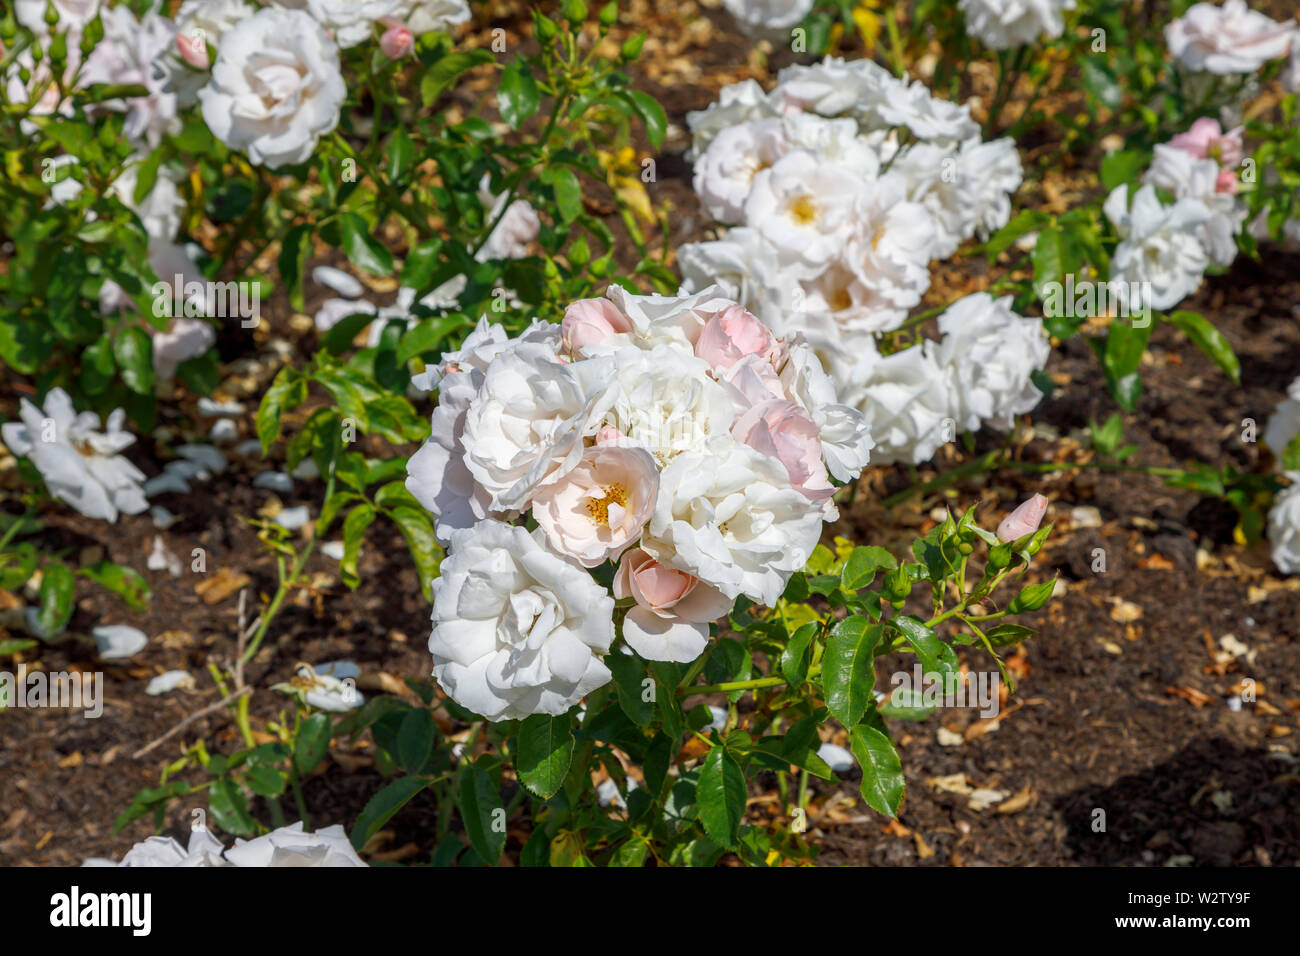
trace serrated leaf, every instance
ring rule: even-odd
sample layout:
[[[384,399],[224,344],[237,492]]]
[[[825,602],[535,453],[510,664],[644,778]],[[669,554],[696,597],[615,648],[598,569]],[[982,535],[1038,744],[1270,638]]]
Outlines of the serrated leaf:
[[[874,650],[880,639],[881,628],[866,618],[855,615],[837,624],[827,642],[826,652],[822,662],[822,678],[828,710],[846,727],[851,727],[859,722],[873,698],[874,676]]]
[[[747,792],[743,771],[723,746],[713,746],[700,769],[697,796],[701,821],[707,834],[718,843],[729,848],[734,848],[745,809]]]
[[[548,799],[560,789],[569,770],[575,745],[568,713],[557,716],[535,714],[525,719],[521,724],[518,737],[519,749],[516,766],[520,780],[529,791],[543,799]]]

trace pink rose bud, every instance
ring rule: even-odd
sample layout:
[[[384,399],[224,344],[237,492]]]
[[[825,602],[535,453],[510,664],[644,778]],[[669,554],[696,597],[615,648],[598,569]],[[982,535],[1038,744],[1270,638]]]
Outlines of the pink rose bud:
[[[1198,158],[1206,158],[1208,154],[1211,143],[1220,136],[1222,131],[1220,125],[1216,120],[1209,118],[1200,118],[1194,122],[1187,132],[1174,136],[1168,145],[1185,151]]]
[[[767,354],[776,348],[777,343],[770,330],[757,318],[739,305],[734,305],[714,315],[705,325],[696,343],[696,355],[706,361],[715,369],[729,369],[748,354]]]
[[[179,55],[188,63],[198,69],[205,70],[209,68],[210,64],[206,43],[202,33],[197,31],[190,35],[184,33],[178,34],[176,39]]]
[[[380,39],[380,47],[383,53],[391,59],[395,60],[403,58],[411,54],[414,48],[414,38],[410,31],[405,24],[394,18],[383,18],[382,23],[387,27]]]
[[[1216,192],[1234,195],[1238,192],[1239,186],[1239,182],[1237,174],[1234,169],[1222,169],[1219,174],[1216,181]]]
[[[600,343],[612,335],[632,332],[631,321],[608,299],[583,299],[571,303],[566,309],[562,322],[562,338],[564,346],[571,352],[577,352],[588,346]]]
[[[600,428],[595,438],[595,444],[599,445],[616,444],[625,437],[621,431],[613,426],[606,425]]]
[[[1037,530],[1046,512],[1049,502],[1048,498],[1041,494],[1036,494],[1019,506],[1001,522],[997,529],[997,537],[1003,542],[1014,541]]]

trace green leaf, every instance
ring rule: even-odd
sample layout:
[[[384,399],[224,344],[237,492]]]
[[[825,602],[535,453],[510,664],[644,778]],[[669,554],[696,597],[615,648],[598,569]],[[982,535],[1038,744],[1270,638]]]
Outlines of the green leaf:
[[[1130,322],[1117,319],[1110,325],[1102,356],[1103,370],[1113,395],[1124,410],[1132,412],[1142,391],[1138,371],[1155,320],[1148,322],[1143,326],[1136,327]]]
[[[504,824],[504,809],[501,805],[499,790],[488,773],[477,765],[473,763],[462,770],[458,787],[459,805],[464,825],[474,850],[488,863],[495,863],[503,850],[506,838],[505,825],[494,826],[494,816]]]
[[[344,550],[340,565],[340,576],[344,584],[350,588],[356,588],[360,583],[356,565],[360,548],[364,540],[366,531],[377,515],[375,508],[366,502],[354,508],[348,513],[343,526],[343,536]]]
[[[841,572],[841,583],[846,591],[853,592],[870,585],[879,569],[893,569],[897,567],[897,563],[893,556],[885,549],[877,546],[854,547]]]
[[[571,718],[567,713],[559,716],[536,714],[525,719],[520,726],[518,737],[519,745],[516,767],[520,780],[529,791],[543,799],[548,799],[559,790],[568,772],[573,755],[575,743],[571,730]]]
[[[993,647],[1005,647],[1017,645],[1035,634],[1035,629],[1015,624],[1001,624],[985,633]]]
[[[371,227],[360,214],[353,212],[340,213],[339,219],[343,249],[351,262],[357,267],[378,275],[387,276],[392,274],[394,266],[393,258],[388,249],[371,234]]]
[[[0,656],[5,656],[14,654],[31,648],[37,646],[38,642],[34,640],[24,639],[5,638],[0,640]]]
[[[790,637],[780,656],[779,665],[783,677],[790,685],[797,686],[806,678],[811,656],[810,651],[812,643],[820,631],[821,625],[815,622],[810,622],[797,629]]]
[[[47,635],[56,634],[64,628],[70,618],[74,608],[75,579],[73,574],[62,562],[54,561],[44,568],[39,591],[39,609],[37,619],[37,626],[41,633]]]
[[[152,356],[152,340],[140,327],[132,326],[122,330],[113,340],[113,351],[117,366],[122,371],[122,380],[131,391],[144,395],[153,395],[154,375]]]
[[[915,651],[926,673],[935,675],[937,679],[946,679],[948,674],[956,671],[959,665],[952,648],[937,636],[935,631],[915,617],[900,615],[889,620],[888,624],[900,632]]]
[[[653,148],[657,150],[662,146],[667,130],[667,116],[659,102],[649,95],[639,90],[628,89],[623,91],[623,95],[630,101],[645,124],[648,138]]]
[[[373,313],[358,312],[344,317],[326,331],[321,338],[321,345],[333,355],[339,355],[351,347],[354,339],[359,332],[377,320],[378,316]]]
[[[1188,311],[1178,311],[1168,315],[1168,319],[1177,327],[1184,332],[1193,343],[1218,364],[1234,383],[1240,384],[1240,364],[1230,343],[1209,321],[1199,314]]]
[[[303,278],[306,262],[312,247],[312,237],[314,229],[313,225],[298,225],[290,229],[282,242],[277,261],[278,271],[285,284],[291,306],[300,313],[305,310],[303,287]]]
[[[582,190],[576,175],[566,167],[551,167],[546,170],[542,180],[551,183],[554,190],[556,203],[562,218],[567,222],[572,221],[582,213]]]
[[[1052,595],[1056,584],[1056,578],[1047,581],[1025,587],[1010,603],[1007,609],[1011,615],[1039,609],[1046,604]]]
[[[643,700],[643,681],[648,680],[644,664],[638,657],[619,653],[614,653],[607,656],[606,663],[613,675],[619,705],[628,718],[639,726],[647,726],[652,720],[656,712],[655,700]]]
[[[438,545],[431,520],[427,512],[408,505],[401,505],[388,509],[388,513],[398,526],[405,540],[417,570],[423,592],[430,598],[432,581],[437,575],[443,549]]]
[[[328,715],[323,713],[314,713],[303,722],[294,746],[294,763],[299,773],[305,775],[311,772],[324,758],[327,752],[332,730],[332,724]]]
[[[1042,212],[1035,210],[1022,210],[1009,222],[985,243],[984,250],[991,263],[1003,252],[1023,236],[1041,227],[1048,217]]]
[[[715,841],[729,848],[735,847],[740,825],[745,811],[747,792],[744,775],[739,765],[723,746],[713,746],[701,766],[697,791],[700,818],[706,833]]]
[[[399,126],[388,142],[388,167],[387,171],[390,182],[399,183],[404,180],[411,169],[414,156],[414,147],[412,139],[403,126]]]
[[[433,783],[431,777],[409,776],[397,780],[387,785],[371,798],[356,819],[350,838],[354,848],[359,850],[404,806],[415,796]]]
[[[1145,151],[1125,150],[1112,153],[1104,157],[1100,165],[1100,174],[1103,185],[1108,192],[1123,184],[1131,184],[1135,183],[1141,170],[1147,165],[1148,155]]]
[[[481,49],[469,51],[452,53],[439,59],[423,76],[420,83],[421,99],[424,108],[428,109],[438,98],[460,75],[473,67],[494,61],[495,57],[490,50]]]
[[[901,763],[893,743],[889,736],[873,726],[862,724],[852,728],[850,735],[850,748],[862,770],[861,794],[868,805],[891,818],[896,818],[905,787]]]
[[[822,678],[828,710],[846,727],[852,727],[859,722],[873,698],[874,674],[874,650],[880,639],[882,628],[863,616],[854,615],[837,624],[828,640],[822,666]]]
[[[246,798],[236,782],[228,778],[221,778],[212,782],[209,787],[209,809],[217,825],[223,830],[233,835],[248,836],[255,832],[255,824],[248,812]]]
[[[436,733],[436,726],[432,712],[426,708],[420,707],[411,709],[402,720],[397,737],[397,755],[399,764],[410,773],[418,773],[428,760],[434,745]]]
[[[263,397],[256,415],[256,429],[264,454],[268,451],[271,445],[280,436],[280,419],[284,409],[294,407],[306,398],[306,388],[293,369],[287,366],[279,372]]]
[[[512,129],[518,129],[525,121],[536,113],[540,104],[540,96],[538,88],[525,60],[516,57],[504,70],[498,93],[498,107],[503,118]]]
[[[132,611],[143,611],[147,609],[150,590],[148,583],[139,573],[130,568],[124,567],[108,561],[102,561],[80,568],[80,573],[90,578],[120,597]]]
[[[1035,293],[1042,299],[1047,295],[1046,285],[1062,282],[1065,254],[1061,232],[1057,229],[1049,227],[1043,229],[1038,235],[1032,256],[1034,269],[1033,284]]]
[[[286,785],[286,780],[283,774],[275,768],[264,764],[255,764],[250,766],[249,770],[244,779],[246,783],[253,792],[264,797],[275,797],[284,792]]]

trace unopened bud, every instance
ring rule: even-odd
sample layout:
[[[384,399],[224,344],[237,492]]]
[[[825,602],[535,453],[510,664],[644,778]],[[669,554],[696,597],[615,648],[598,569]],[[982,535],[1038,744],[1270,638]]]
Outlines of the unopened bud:
[[[999,524],[996,534],[999,539],[1004,542],[1014,541],[1037,530],[1046,512],[1049,502],[1045,495],[1036,494],[1019,506]]]
[[[391,59],[395,60],[403,58],[411,54],[414,48],[414,38],[410,31],[405,24],[394,18],[385,18],[381,21],[387,28],[380,38],[380,45],[382,52]]]
[[[209,68],[210,61],[205,41],[201,34],[189,35],[182,33],[177,35],[176,41],[179,54],[186,62],[198,69],[205,70]]]

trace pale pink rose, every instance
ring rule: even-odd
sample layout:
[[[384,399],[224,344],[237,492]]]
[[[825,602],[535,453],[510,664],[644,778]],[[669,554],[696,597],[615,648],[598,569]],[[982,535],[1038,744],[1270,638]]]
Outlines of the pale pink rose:
[[[618,444],[625,436],[620,430],[613,426],[605,425],[600,428],[595,437],[595,445],[603,445]]]
[[[744,357],[729,368],[722,371],[721,382],[728,389],[738,416],[749,410],[751,406],[761,404],[772,399],[787,399],[786,389],[772,361],[762,354],[751,354]]]
[[[598,344],[613,335],[632,332],[632,324],[626,315],[612,302],[606,299],[582,299],[571,303],[566,309],[562,324],[562,342],[570,352],[578,352],[588,346]]]
[[[1036,494],[1019,506],[1000,523],[996,533],[1000,541],[1007,542],[1014,541],[1037,530],[1045,515],[1049,502],[1048,498],[1041,494]]]
[[[394,60],[401,59],[411,54],[414,48],[414,39],[412,33],[402,21],[391,17],[386,17],[379,20],[386,28],[380,39],[380,47],[385,56]]]
[[[1239,179],[1235,170],[1226,168],[1220,171],[1216,180],[1216,192],[1234,195],[1239,191]]]
[[[785,468],[793,486],[811,501],[821,503],[829,521],[838,515],[831,500],[834,493],[822,456],[820,430],[804,410],[794,403],[780,399],[772,399],[752,406],[740,415],[733,426],[732,433],[737,439],[764,454],[777,459]]]
[[[614,559],[639,539],[643,527],[653,511],[659,488],[658,469],[652,456],[642,448],[624,448],[606,444],[585,448],[580,463],[557,482],[546,486],[533,498],[533,515],[553,547],[589,568]]]
[[[639,548],[627,552],[620,561],[613,580],[613,591],[616,598],[623,599],[631,597],[636,603],[624,619],[623,636],[628,645],[645,660],[688,662],[698,657],[708,643],[709,623],[730,611],[733,602],[715,588],[687,573],[661,564]]]
[[[201,31],[197,31],[192,35],[181,33],[177,35],[176,42],[179,54],[186,62],[200,70],[205,70],[209,68],[210,62],[206,43]]]
[[[739,305],[735,305],[717,313],[707,321],[695,345],[695,354],[716,370],[729,369],[747,355],[755,354],[769,356],[777,346],[776,340],[769,329],[756,317]]]
[[[1224,133],[1219,123],[1212,118],[1202,117],[1194,122],[1187,132],[1174,136],[1168,145],[1185,151],[1198,158],[1213,158],[1222,166],[1235,168],[1239,166],[1244,155],[1244,147],[1241,127]]]

